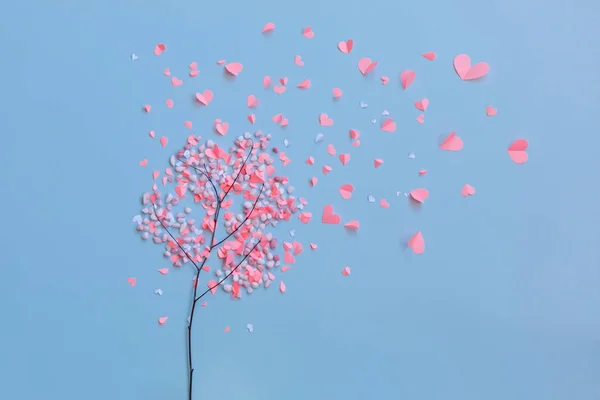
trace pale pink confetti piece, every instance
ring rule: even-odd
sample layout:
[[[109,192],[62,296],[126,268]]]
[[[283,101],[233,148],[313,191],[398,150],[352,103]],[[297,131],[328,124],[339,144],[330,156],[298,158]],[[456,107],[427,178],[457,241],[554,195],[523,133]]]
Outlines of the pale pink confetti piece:
[[[151,138],[155,138],[155,133],[152,129],[150,132],[149,130],[149,135]]]
[[[341,97],[342,95],[342,91],[338,88],[334,88],[332,91],[333,97],[336,98],[336,99]]]
[[[272,119],[273,122],[278,124],[282,121],[283,117],[284,116],[280,113],[281,114],[276,114]]]
[[[474,195],[476,191],[475,188],[468,184],[465,184],[461,190],[461,194],[463,197],[472,196]]]
[[[333,207],[330,205],[325,205],[323,209],[322,216],[322,223],[327,224],[339,224],[341,220],[339,215],[335,214],[333,211]]]
[[[314,165],[314,159],[311,155],[306,161],[306,163],[310,165]]]
[[[389,204],[385,199],[381,199],[380,202],[380,206],[381,208],[385,208],[385,209],[389,208]]]
[[[173,108],[174,104],[173,100],[171,99],[167,99],[165,102],[168,108]]]
[[[305,28],[304,28],[301,34],[307,38],[312,39],[314,36],[314,32],[313,32],[311,27],[309,26]]]
[[[354,186],[350,184],[345,184],[341,186],[339,190],[341,197],[346,200],[351,198],[352,197],[352,193],[354,190]]]
[[[427,171],[427,170],[424,169],[419,171],[419,175],[422,176],[426,175]]]
[[[355,147],[359,147],[360,145],[360,140],[356,140],[352,142],[352,145]]]
[[[157,44],[154,49],[154,53],[156,56],[160,56],[162,53],[162,52],[166,50],[166,45],[161,43],[162,44]]]
[[[207,286],[210,290],[211,294],[213,295],[216,293],[218,285],[218,282],[213,280],[210,280],[207,284]]]
[[[422,54],[423,57],[430,61],[432,61],[436,58],[436,54],[433,52],[429,52]]]
[[[359,229],[359,222],[355,220],[354,220],[346,223],[344,226],[346,229],[353,230],[355,231]]]
[[[425,249],[425,245],[423,237],[420,231],[419,231],[409,240],[408,245],[411,248],[415,254],[421,254],[423,253]]]
[[[321,113],[319,119],[320,125],[323,126],[332,126],[334,122],[332,118],[328,118],[330,117],[326,114],[325,113]]]
[[[154,171],[153,174],[153,180],[155,180],[160,176],[160,172],[158,171]]]
[[[230,331],[230,327],[228,326],[224,329],[224,333],[226,333]]]
[[[384,161],[382,160],[384,159],[374,159],[374,167],[377,168],[382,165]]]
[[[311,84],[310,80],[306,79],[307,80],[303,80],[299,85],[298,83],[297,88],[301,89],[305,89],[309,88]]]
[[[528,141],[524,139],[518,139],[510,145],[508,149],[508,153],[511,159],[517,164],[521,164],[525,163],[528,159],[528,153],[524,150],[527,150],[528,146]]]
[[[165,68],[163,73],[164,73],[165,76],[170,76],[171,74],[169,68]]]
[[[157,271],[161,274],[164,275],[168,274],[169,271],[168,268],[162,268]]]
[[[189,76],[192,77],[196,77],[199,73],[199,71],[197,70],[193,70],[189,72]]]
[[[497,113],[497,109],[491,106],[487,106],[486,109],[486,115],[489,116],[495,116]]]
[[[359,71],[363,74],[361,75],[365,75],[374,70],[377,65],[377,61],[373,62],[370,58],[366,57],[359,60],[358,65]]]
[[[280,95],[284,93],[286,91],[286,87],[284,86],[277,85],[272,89],[274,90],[276,94]]]
[[[262,33],[267,33],[272,32],[275,28],[275,26],[272,22],[268,22],[263,28]]]
[[[429,194],[427,190],[422,188],[417,188],[419,189],[415,189],[410,192],[410,197],[411,195],[412,199],[420,203],[422,203],[427,199]]]
[[[305,224],[309,222],[312,218],[312,214],[309,212],[303,212],[299,214],[299,218],[302,224]]]
[[[165,317],[161,317],[158,319],[158,323],[161,325],[165,324],[167,322],[168,318],[167,316],[163,316]]]
[[[171,80],[172,86],[176,87],[179,86],[184,82],[176,77],[172,77]]]
[[[346,266],[342,271],[342,275],[347,276],[349,276],[351,274],[351,270],[350,267]]]
[[[354,140],[358,139],[360,136],[360,132],[356,130],[352,129],[350,129],[349,132],[350,138]]]
[[[230,74],[234,76],[236,76],[242,71],[243,67],[243,65],[241,63],[237,62],[232,62],[234,63],[230,63],[225,66],[225,70]]]
[[[282,84],[280,85],[284,85],[285,86],[288,82],[288,78],[286,77],[282,77],[284,78],[280,78],[279,81]]]
[[[297,55],[296,54],[294,61],[294,63],[298,66],[304,66],[304,62],[302,61],[301,56]]]
[[[457,136],[456,137],[456,132],[452,132],[443,142],[440,146],[441,149],[449,151],[457,151],[461,150],[463,146],[463,142],[461,138]]]
[[[414,80],[416,76],[416,72],[408,70],[401,72],[400,78],[401,82],[401,83],[404,89],[406,89],[411,85]]]
[[[127,280],[129,284],[133,287],[137,286],[136,285],[136,278],[133,277],[129,277],[131,278],[127,278],[129,279]]]
[[[218,65],[222,65],[227,61],[225,60],[218,60],[217,63]]]
[[[151,111],[151,105],[146,105],[144,106],[144,110],[147,114],[148,113]]]
[[[419,100],[416,102],[415,103],[415,107],[419,110],[425,112],[429,104],[429,100],[427,98],[423,98],[425,99]]]
[[[255,97],[256,96],[252,94],[248,96],[247,101],[247,106],[248,108],[252,108],[256,107],[259,103],[259,100]]]
[[[193,62],[189,64],[189,68],[192,70],[197,70],[197,62],[193,61],[195,62]]]
[[[389,81],[389,77],[385,76],[383,76],[379,79],[381,79],[382,85],[387,85]]]
[[[326,165],[324,166],[323,166],[322,170],[323,174],[326,174],[332,171],[332,168],[330,166]]]
[[[339,155],[339,159],[342,164],[345,165],[349,162],[350,158],[350,154],[346,153],[344,153]]]
[[[312,243],[309,244],[309,245],[312,250],[316,250],[318,247],[316,244]]]
[[[316,177],[312,177],[310,180],[310,182],[312,187],[316,186],[316,185],[318,181],[318,179]]]
[[[254,124],[256,120],[256,118],[254,114],[250,114],[247,118],[248,118],[248,121],[252,124]]]
[[[421,124],[425,123],[424,122],[424,116],[425,115],[421,114],[416,118],[416,121],[420,123]]]
[[[168,139],[167,138],[163,136],[162,138],[161,136],[160,142],[163,148],[166,147],[167,143],[168,143]]]
[[[209,105],[212,100],[214,95],[212,91],[207,89],[208,90],[204,90],[204,92],[200,93],[196,93],[195,98],[196,96],[197,101],[206,106]]]
[[[392,133],[395,132],[396,128],[396,123],[392,118],[388,118],[382,123],[380,128],[383,132],[384,131]]]
[[[285,293],[286,291],[286,286],[284,282],[282,281],[281,280],[279,287],[279,289],[281,293]]]
[[[145,167],[147,166],[148,161],[149,160],[145,159],[139,162],[139,164],[140,166]]]
[[[207,306],[207,302],[205,302],[201,303],[202,308],[203,307],[206,307]]]
[[[185,121],[184,124],[185,127],[189,129],[192,129],[192,125],[193,126],[191,121]]]
[[[263,87],[266,88],[271,84],[271,78],[269,76],[265,76],[263,79]]]
[[[473,80],[481,78],[485,76],[489,71],[489,66],[486,62],[481,62],[471,67],[471,61],[469,55],[461,54],[456,56],[454,60],[454,66],[455,70],[459,77],[463,80]]]
[[[354,43],[352,39],[348,39],[347,41],[340,41],[337,46],[339,50],[343,53],[347,54],[351,52]]]

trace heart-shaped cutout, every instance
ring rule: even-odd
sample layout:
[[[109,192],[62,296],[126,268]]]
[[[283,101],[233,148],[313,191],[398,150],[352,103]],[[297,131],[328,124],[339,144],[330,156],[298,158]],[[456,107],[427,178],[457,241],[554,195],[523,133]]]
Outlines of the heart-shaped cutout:
[[[461,138],[457,136],[456,137],[456,132],[452,132],[442,143],[440,146],[441,149],[449,151],[457,151],[461,150],[463,146],[463,142]]]
[[[468,184],[465,184],[461,190],[461,195],[465,197],[474,195],[476,191],[475,188]]]
[[[416,77],[416,72],[408,70],[401,72],[400,78],[403,89],[405,89],[406,90],[412,83]]]
[[[212,101],[213,97],[214,96],[212,91],[208,90],[204,90],[204,92],[202,93],[196,93],[196,97],[197,101],[206,106]]]
[[[322,127],[323,126],[332,126],[334,122],[333,119],[329,118],[329,117],[327,114],[323,113],[321,115],[320,113],[319,121]]]
[[[471,61],[469,55],[461,54],[456,56],[454,60],[454,66],[455,70],[459,77],[463,80],[472,80],[479,79],[485,76],[489,71],[489,66],[487,63],[483,62],[478,63],[471,67]]]
[[[339,192],[343,199],[349,199],[352,197],[352,193],[354,189],[354,186],[350,184],[345,184],[340,187]]]
[[[409,240],[408,245],[413,251],[416,254],[421,254],[424,252],[425,246],[424,240],[421,232],[419,231]]]
[[[374,70],[377,65],[377,61],[373,62],[370,58],[366,57],[361,59],[360,59],[358,63],[358,68],[362,75],[365,75]]]
[[[395,132],[396,128],[396,124],[394,120],[391,118],[387,118],[382,124],[380,129],[383,131],[390,132]]]
[[[323,209],[322,216],[322,223],[327,224],[339,224],[341,220],[339,215],[333,213],[333,207],[330,205],[326,205]]]
[[[338,44],[338,48],[341,52],[346,54],[350,53],[353,47],[353,40],[351,39],[346,40],[348,41],[340,41]]]
[[[420,203],[422,203],[427,199],[429,194],[427,190],[423,188],[419,188],[411,191],[410,194],[411,198],[416,201]]]
[[[243,65],[241,63],[237,62],[232,62],[234,63],[230,63],[225,66],[225,70],[230,74],[234,76],[236,76],[242,71],[243,67]]]
[[[525,163],[528,159],[528,153],[524,150],[527,150],[528,146],[528,141],[524,139],[518,139],[510,145],[508,149],[508,153],[511,159],[517,164],[521,164]]]

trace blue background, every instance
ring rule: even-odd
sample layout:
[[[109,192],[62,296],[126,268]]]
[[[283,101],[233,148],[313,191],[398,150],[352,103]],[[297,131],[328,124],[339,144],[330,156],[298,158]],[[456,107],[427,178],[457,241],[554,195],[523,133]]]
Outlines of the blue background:
[[[309,203],[315,221],[302,227],[296,220],[278,230],[282,239],[292,227],[307,249],[286,277],[287,294],[272,290],[233,302],[220,291],[198,315],[196,330],[197,398],[270,399],[600,399],[600,366],[598,160],[599,49],[598,1],[527,0],[399,2],[391,1],[238,1],[226,2],[130,0],[94,2],[66,1],[9,2],[2,7],[1,112],[2,228],[0,399],[186,399],[185,329],[190,268],[160,276],[155,270],[168,266],[160,247],[139,241],[130,218],[139,212],[138,196],[151,187],[151,171],[167,167],[167,158],[188,136],[182,121],[193,120],[196,132],[208,136],[215,117],[230,122],[229,140],[248,129],[246,96],[253,92],[261,101],[256,128],[273,132],[277,146],[287,137],[292,164],[284,170]],[[452,58],[460,52],[490,64],[491,72],[481,83],[460,82],[452,68]],[[362,227],[356,236],[318,222],[323,205],[331,201],[344,220],[359,219]],[[515,166],[506,154],[506,147],[520,136],[530,141],[529,163]],[[430,197],[418,211],[395,193],[420,187],[430,189]],[[439,138],[455,129],[466,144],[459,154],[438,150]],[[289,77],[288,91],[282,97],[262,89],[262,76]],[[216,59],[244,62],[243,73],[233,83],[224,79]],[[397,133],[383,133],[370,123],[386,108],[398,121]],[[404,248],[407,238],[418,229],[424,233],[427,251],[419,257]],[[215,101],[202,111],[191,106],[190,95],[207,87],[215,92]],[[380,62],[374,75],[364,79],[355,64],[364,55]],[[426,96],[431,102],[423,125],[416,124],[413,102]],[[328,142],[353,155],[347,167],[325,153]],[[417,79],[406,92],[399,89],[398,74],[405,69],[417,70]],[[346,182],[357,186],[352,200],[342,201],[336,189]],[[335,48],[338,40],[355,39],[353,53],[344,56]],[[280,111],[291,120],[285,132],[269,120]],[[332,128],[319,128],[316,117],[324,111],[336,120]],[[361,130],[362,147],[351,148],[347,129]],[[167,67],[185,83],[174,89],[161,71]],[[387,211],[367,202],[368,194],[390,201]],[[261,36],[262,26],[271,20],[278,26],[271,38]],[[477,188],[475,197],[463,198],[459,191],[466,182]],[[201,74],[190,81],[187,64],[197,60]],[[294,88],[303,78],[311,78],[314,87],[304,92]],[[345,92],[340,102],[331,102],[331,88],[338,86]],[[156,42],[169,46],[160,58],[151,54]],[[335,169],[326,178],[317,170],[326,161]],[[310,25],[316,34],[310,41],[299,30]],[[488,103],[498,108],[497,117],[484,116]],[[434,50],[439,57],[431,63],[419,55]],[[171,139],[165,150],[157,142],[162,133]],[[312,143],[317,131],[327,136],[319,146]],[[378,171],[371,166],[375,156],[386,162]],[[321,179],[314,189],[306,184],[313,174]],[[304,68],[292,64],[296,53],[304,58]],[[148,116],[139,110],[147,102],[155,106]],[[308,154],[316,156],[317,166],[303,164]],[[173,97],[176,107],[168,111],[163,101]],[[350,278],[339,273],[346,264],[353,269]],[[125,279],[135,275],[139,284],[132,289]],[[386,87],[378,81],[382,73],[392,78]],[[156,326],[160,315],[171,317],[163,327]],[[316,252],[308,250],[309,241],[320,244]],[[157,140],[148,139],[149,128],[157,131]],[[423,178],[416,174],[421,167],[431,171]],[[152,293],[158,286],[165,292],[161,298]],[[254,324],[254,334],[245,330],[246,323]],[[148,157],[149,168],[137,165]]]

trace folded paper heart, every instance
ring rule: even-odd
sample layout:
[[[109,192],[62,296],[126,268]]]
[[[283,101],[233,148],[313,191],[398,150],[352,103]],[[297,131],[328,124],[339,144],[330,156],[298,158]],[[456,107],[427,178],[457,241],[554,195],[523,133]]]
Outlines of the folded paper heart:
[[[441,149],[449,151],[457,151],[461,150],[463,146],[463,142],[461,138],[457,136],[456,137],[456,132],[452,132],[442,143],[440,146]]]
[[[322,216],[322,223],[327,224],[339,224],[341,219],[339,215],[333,213],[333,207],[330,205],[326,205],[323,209]]]
[[[321,126],[329,126],[333,125],[334,122],[333,119],[329,118],[327,114],[323,113],[321,115],[320,113],[319,121]]]
[[[370,58],[366,57],[359,60],[358,65],[359,71],[363,74],[361,75],[365,75],[367,74],[375,69],[377,65],[376,61],[373,62]]]
[[[412,83],[414,80],[416,76],[416,72],[408,70],[402,72],[400,76],[401,82],[403,89],[407,89]]]
[[[252,94],[248,96],[247,101],[247,106],[250,108],[256,107],[259,103],[259,100]]]
[[[429,100],[426,98],[415,102],[415,107],[419,110],[425,112],[429,104]]]
[[[241,63],[237,62],[232,62],[234,63],[230,63],[225,66],[225,70],[230,74],[234,76],[236,76],[242,71],[243,67],[243,65]]]
[[[427,199],[429,194],[427,190],[423,188],[419,188],[411,191],[410,194],[411,198],[416,201],[420,203],[422,203]]]
[[[408,245],[413,251],[416,254],[421,254],[424,252],[425,246],[424,240],[422,235],[420,231],[419,231],[409,240]]]
[[[349,54],[353,47],[353,40],[351,39],[346,40],[348,41],[340,41],[338,44],[338,48],[342,53]]]
[[[461,195],[465,197],[469,196],[473,196],[475,193],[475,188],[468,184],[465,184],[461,190]]]
[[[393,120],[392,118],[387,118],[382,124],[380,129],[383,131],[390,132],[395,132],[396,128],[396,124]]]
[[[340,187],[339,192],[343,199],[350,199],[352,195],[352,193],[354,189],[353,185],[349,184],[345,184]]]
[[[204,90],[204,92],[200,93],[196,93],[196,97],[197,101],[206,106],[212,101],[213,97],[214,96],[212,91],[208,90]]]
[[[472,80],[479,79],[485,76],[489,71],[489,66],[487,63],[483,62],[478,63],[471,67],[471,61],[469,55],[461,54],[456,56],[454,60],[454,66],[455,70],[459,77],[463,80]]]
[[[528,153],[524,150],[527,150],[528,146],[528,141],[524,139],[518,139],[510,145],[508,149],[508,153],[511,159],[517,164],[521,164],[525,163],[528,159]]]

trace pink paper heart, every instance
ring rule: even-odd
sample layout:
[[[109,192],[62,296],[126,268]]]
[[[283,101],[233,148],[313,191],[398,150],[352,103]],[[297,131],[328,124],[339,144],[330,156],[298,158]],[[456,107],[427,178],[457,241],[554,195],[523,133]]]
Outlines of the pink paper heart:
[[[266,33],[271,32],[275,29],[275,25],[273,23],[269,22],[263,28],[262,33]]]
[[[348,41],[340,41],[338,44],[338,48],[341,52],[346,54],[350,53],[353,47],[353,40],[351,39],[346,40]]]
[[[136,279],[137,278],[132,277],[128,278],[128,283],[133,287],[137,286],[136,285]]]
[[[511,159],[517,164],[521,164],[525,163],[528,159],[528,153],[525,151],[528,147],[528,141],[524,139],[518,139],[510,145],[508,149],[508,153]]]
[[[168,108],[173,108],[174,104],[173,100],[172,99],[169,99],[165,100],[165,102]]]
[[[385,208],[385,209],[389,208],[389,204],[385,199],[381,199],[380,202],[380,206],[381,208]]]
[[[221,123],[217,123],[215,127],[215,128],[217,132],[218,133],[223,136],[228,132],[229,128],[229,124],[225,122]]]
[[[489,116],[495,116],[497,113],[497,109],[491,106],[487,106],[486,109],[486,115]]]
[[[247,101],[247,106],[250,108],[256,107],[260,101],[252,94],[248,96]]]
[[[354,220],[352,221],[350,221],[345,224],[344,223],[344,228],[355,231],[359,229],[360,225],[358,221]]]
[[[469,55],[461,54],[456,56],[454,60],[454,67],[459,77],[463,80],[473,80],[481,78],[485,76],[489,71],[489,66],[486,62],[481,62],[471,67],[471,61]]]
[[[165,317],[161,317],[158,319],[158,323],[161,325],[165,324],[167,322],[168,318],[169,317],[163,316]]]
[[[171,74],[169,68],[165,68],[164,72],[163,72],[165,76],[170,76]]]
[[[308,38],[313,38],[314,36],[314,32],[313,32],[311,27],[310,26],[303,29],[302,35]]]
[[[275,86],[274,87],[274,91],[279,95],[280,95],[286,91],[286,87],[285,86],[281,86],[277,85]]]
[[[193,61],[195,62],[193,62],[189,64],[189,68],[192,70],[197,70],[197,62]]]
[[[213,97],[213,92],[207,89],[202,93],[196,93],[196,99],[202,104],[206,106],[212,101]]]
[[[215,295],[218,286],[218,282],[213,280],[211,280],[207,283],[207,287],[209,288],[212,295]]]
[[[234,62],[226,65],[225,68],[228,73],[234,76],[236,76],[242,71],[243,67],[244,66],[240,63],[238,62]]]
[[[382,85],[387,85],[389,81],[389,77],[385,76],[383,76],[379,79],[381,79]]]
[[[285,86],[288,82],[288,78],[286,77],[282,77],[284,78],[280,78],[279,81],[282,84],[280,85],[284,85]]]
[[[384,161],[382,160],[384,159],[374,159],[374,168],[377,168],[382,165]]]
[[[420,231],[419,231],[409,240],[408,245],[413,251],[416,254],[421,254],[424,252],[425,246],[424,240],[422,235]]]
[[[415,107],[419,110],[425,112],[429,104],[429,100],[426,98],[423,99],[416,102],[415,103]]]
[[[305,89],[309,88],[311,84],[310,80],[306,79],[307,80],[303,80],[299,85],[298,83],[297,88],[301,89]]]
[[[256,120],[256,116],[254,114],[250,114],[247,118],[248,118],[248,121],[252,124],[254,124]]]
[[[323,126],[332,126],[334,122],[333,119],[329,118],[327,114],[323,113],[321,115],[320,113],[319,121],[322,127]]]
[[[145,167],[147,166],[148,161],[149,160],[145,159],[139,162],[139,164],[140,166]]]
[[[352,129],[350,129],[349,132],[350,138],[354,140],[358,139],[360,136],[360,132],[356,130]]]
[[[172,85],[175,86],[179,86],[183,83],[182,80],[179,79],[175,77],[172,77],[171,80]]]
[[[416,72],[408,70],[401,72],[400,78],[401,82],[401,83],[404,89],[406,89],[411,85],[414,80],[416,76]]]
[[[475,188],[468,184],[465,184],[461,190],[461,195],[465,197],[470,196],[472,196],[476,193]]]
[[[191,121],[185,121],[184,124],[185,127],[189,129],[193,129],[192,128],[193,125]]]
[[[352,195],[352,193],[354,189],[353,185],[349,184],[345,184],[340,187],[339,192],[343,199],[350,199]]]
[[[296,55],[294,60],[295,64],[299,66],[303,66],[304,64],[304,63],[301,58],[301,56],[297,55]]]
[[[333,207],[330,205],[326,205],[323,209],[322,216],[322,223],[327,224],[339,224],[341,220],[339,215],[333,213]]]
[[[423,57],[430,61],[433,61],[435,59],[436,55],[434,52],[429,52],[422,54]]]
[[[411,191],[410,194],[411,198],[420,203],[422,203],[427,199],[429,194],[427,190],[422,188],[418,188]]]
[[[303,212],[299,215],[299,219],[300,219],[302,224],[306,224],[307,223],[311,220],[312,216],[313,215],[309,212]]]
[[[443,142],[440,146],[441,149],[449,151],[457,151],[461,150],[463,146],[463,142],[461,138],[457,136],[456,137],[456,132],[452,132]]]
[[[359,71],[364,75],[365,75],[374,70],[377,65],[376,61],[374,62],[369,58],[366,57],[359,60],[358,65]]]
[[[334,88],[332,91],[333,97],[336,98],[340,98],[342,95],[342,91],[338,88]]]
[[[350,158],[350,154],[346,153],[344,153],[339,155],[340,162],[344,165],[345,165],[349,162]]]
[[[421,124],[425,123],[424,122],[424,116],[425,115],[421,114],[416,118],[417,122],[419,122]]]
[[[347,276],[349,276],[351,274],[351,270],[350,267],[346,266],[342,271],[342,275]]]
[[[263,79],[263,87],[266,88],[271,84],[271,78],[269,76],[265,76]]]
[[[394,120],[391,118],[387,118],[382,124],[380,129],[383,131],[390,132],[395,132],[396,128],[396,124]]]

